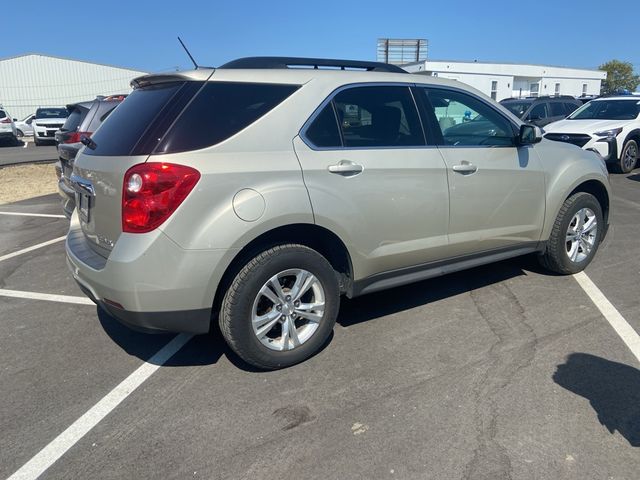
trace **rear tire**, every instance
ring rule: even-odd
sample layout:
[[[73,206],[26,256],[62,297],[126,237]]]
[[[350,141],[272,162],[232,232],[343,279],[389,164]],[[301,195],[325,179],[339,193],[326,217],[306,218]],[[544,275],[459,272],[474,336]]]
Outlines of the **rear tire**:
[[[601,241],[604,225],[602,209],[598,201],[593,195],[583,192],[579,192],[566,199],[557,216],[550,235],[545,253],[539,256],[539,261],[543,267],[553,272],[561,274],[572,274],[582,271],[593,259]]]
[[[616,173],[629,173],[636,168],[638,163],[639,151],[639,147],[637,141],[632,139],[626,141],[623,148],[618,161],[614,166]]]
[[[309,358],[321,348],[331,333],[339,310],[340,294],[338,281],[335,271],[326,259],[313,249],[302,245],[287,244],[274,246],[257,255],[246,264],[235,277],[225,295],[220,308],[219,323],[221,333],[232,350],[247,363],[261,369],[271,370],[291,366]]]

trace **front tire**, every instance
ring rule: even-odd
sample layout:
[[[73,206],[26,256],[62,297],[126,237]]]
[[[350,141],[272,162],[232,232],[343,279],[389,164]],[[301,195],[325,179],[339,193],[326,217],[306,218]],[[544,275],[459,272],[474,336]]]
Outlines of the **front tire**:
[[[617,164],[615,164],[615,168],[618,173],[629,173],[636,168],[638,163],[639,153],[639,148],[638,144],[636,140],[630,139],[625,143],[620,156],[619,160]]]
[[[23,137],[24,137],[24,133],[21,131],[23,130],[17,129],[17,133],[16,137],[19,139]]]
[[[538,257],[542,266],[553,272],[561,274],[572,274],[582,271],[592,260],[599,246],[605,226],[601,206],[598,201],[593,195],[583,192],[579,192],[566,199],[555,220],[545,253]]]
[[[331,333],[339,310],[340,293],[338,281],[335,271],[326,259],[316,251],[303,245],[287,244],[275,246],[264,251],[249,261],[238,273],[228,289],[221,304],[219,319],[220,330],[231,349],[246,362],[261,369],[271,370],[291,366],[309,358],[321,348]]]
[[[38,134],[34,133],[34,144],[36,147],[41,146],[41,142],[38,140],[37,135]]]

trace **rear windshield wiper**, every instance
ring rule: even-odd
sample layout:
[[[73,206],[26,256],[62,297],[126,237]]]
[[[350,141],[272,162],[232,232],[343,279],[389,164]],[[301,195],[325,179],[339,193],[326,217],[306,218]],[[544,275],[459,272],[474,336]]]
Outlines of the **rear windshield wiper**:
[[[83,135],[80,140],[82,144],[91,149],[91,150],[95,150],[97,148],[97,144],[89,137]]]

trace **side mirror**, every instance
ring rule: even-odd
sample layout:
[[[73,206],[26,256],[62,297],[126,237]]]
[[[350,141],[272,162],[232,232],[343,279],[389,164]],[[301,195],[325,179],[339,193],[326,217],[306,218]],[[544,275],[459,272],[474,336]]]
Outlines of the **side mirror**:
[[[542,129],[534,125],[524,124],[520,126],[520,131],[518,137],[518,145],[529,145],[537,143],[542,140]]]

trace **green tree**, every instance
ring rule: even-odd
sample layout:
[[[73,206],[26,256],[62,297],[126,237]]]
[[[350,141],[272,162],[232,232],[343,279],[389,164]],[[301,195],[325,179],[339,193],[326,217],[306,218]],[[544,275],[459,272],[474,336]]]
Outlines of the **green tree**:
[[[621,89],[625,89],[634,92],[640,83],[640,76],[633,73],[633,65],[629,62],[625,62],[614,59],[599,66],[599,69],[607,72],[607,78],[602,83],[601,94],[611,94]]]

